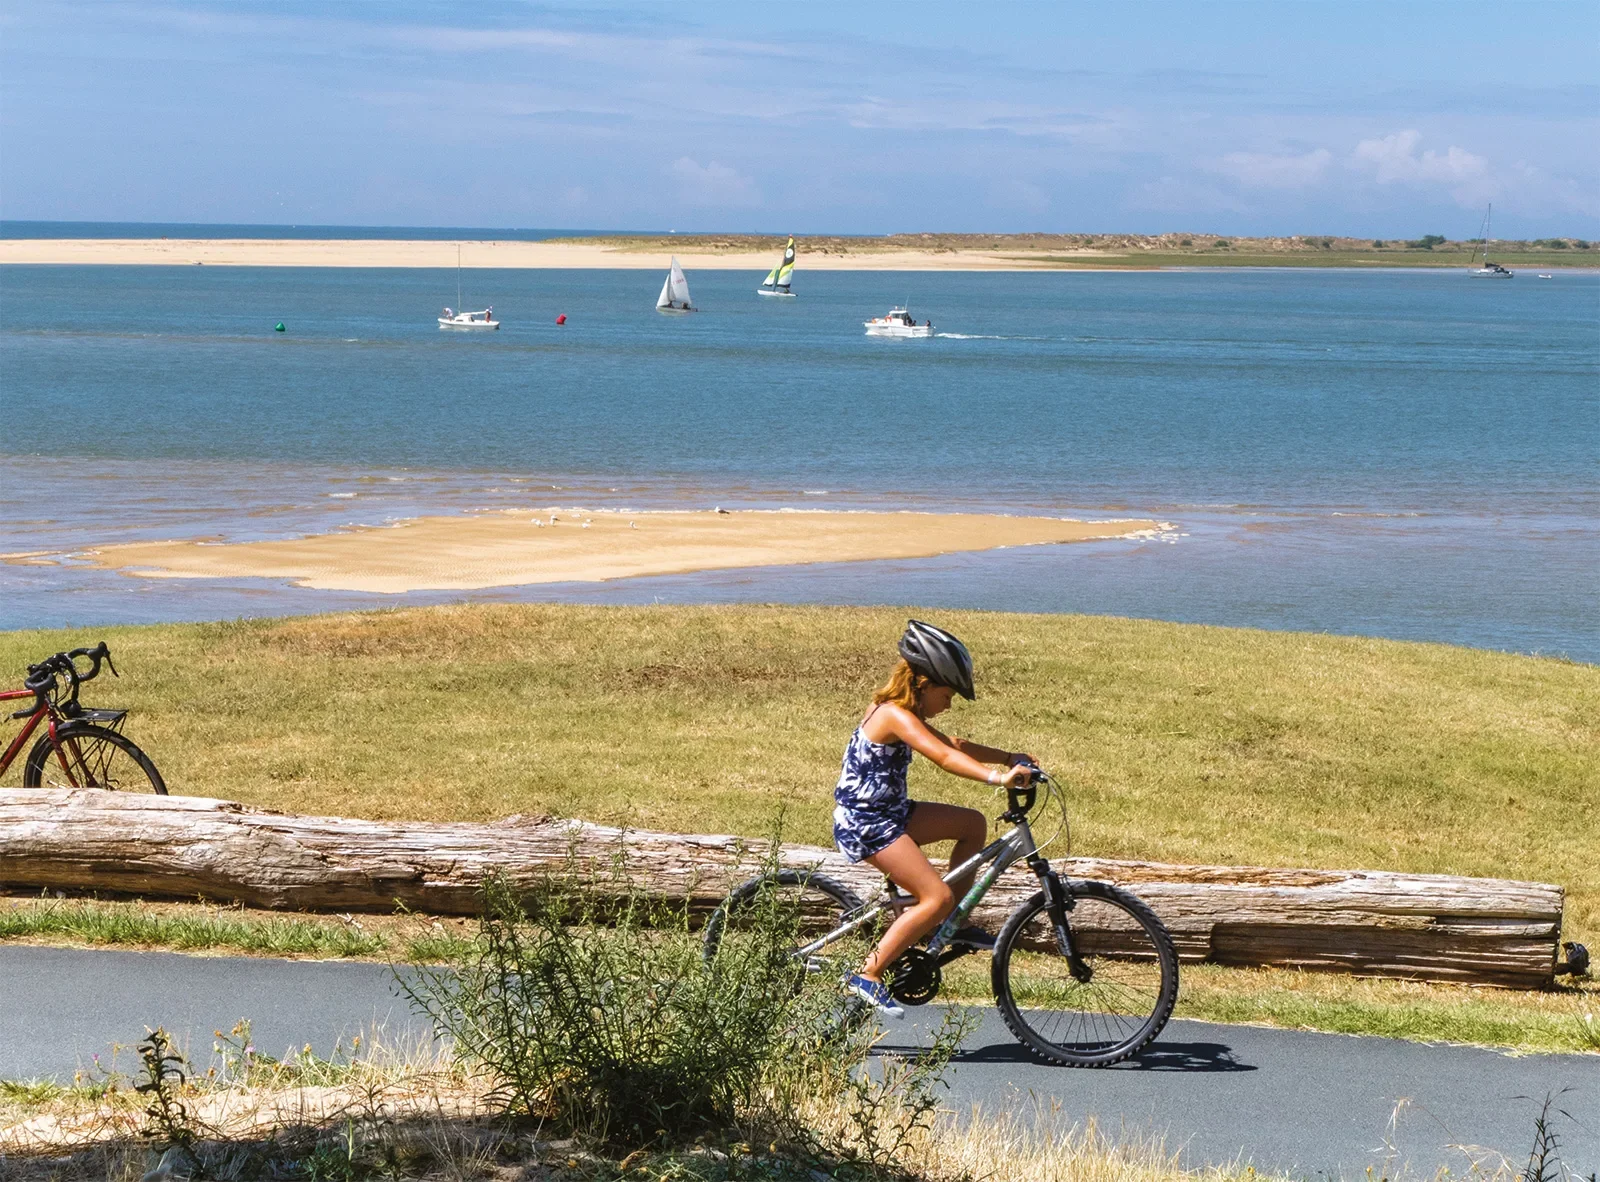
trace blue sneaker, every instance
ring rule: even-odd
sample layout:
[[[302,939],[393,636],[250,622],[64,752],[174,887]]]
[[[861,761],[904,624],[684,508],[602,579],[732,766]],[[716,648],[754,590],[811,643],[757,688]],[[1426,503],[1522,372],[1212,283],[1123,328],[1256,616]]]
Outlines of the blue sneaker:
[[[893,998],[883,984],[851,973],[844,978],[843,984],[846,991],[874,1006],[881,1013],[897,1019],[903,1018],[905,1011]]]

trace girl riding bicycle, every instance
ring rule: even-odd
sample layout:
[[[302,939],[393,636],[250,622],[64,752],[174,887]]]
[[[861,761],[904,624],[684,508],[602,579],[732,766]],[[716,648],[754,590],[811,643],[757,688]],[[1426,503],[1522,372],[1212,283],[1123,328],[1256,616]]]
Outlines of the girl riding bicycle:
[[[845,988],[894,1018],[904,1014],[883,983],[883,973],[910,947],[930,932],[952,911],[961,882],[945,884],[920,847],[944,840],[955,841],[949,864],[952,869],[984,847],[988,821],[979,810],[908,799],[906,777],[914,752],[919,752],[949,773],[996,786],[1026,785],[1032,778],[1031,756],[947,736],[926,722],[949,708],[955,694],[974,700],[972,659],[966,647],[949,632],[912,619],[897,646],[901,659],[887,683],[875,692],[872,706],[849,740],[835,793],[834,836],[838,848],[853,862],[867,862],[916,899],[893,921],[859,972],[845,977]],[[957,933],[952,943],[983,949],[993,948],[993,936],[970,926]]]

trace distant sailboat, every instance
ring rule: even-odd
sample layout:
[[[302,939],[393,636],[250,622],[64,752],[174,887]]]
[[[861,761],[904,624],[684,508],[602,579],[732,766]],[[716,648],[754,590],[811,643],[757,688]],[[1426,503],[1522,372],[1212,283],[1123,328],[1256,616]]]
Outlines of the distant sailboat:
[[[656,310],[663,313],[678,313],[694,311],[686,278],[675,256],[671,260],[670,270],[657,301]]]
[[[494,318],[492,305],[485,310],[473,312],[457,310],[447,306],[438,320],[441,329],[498,330],[500,322]],[[461,305],[461,250],[458,243],[458,295],[457,306]]]
[[[1469,271],[1470,275],[1481,277],[1513,278],[1515,273],[1500,264],[1492,262],[1488,259],[1488,248],[1490,241],[1490,216],[1492,212],[1492,204],[1489,204],[1481,232],[1481,239],[1483,250],[1483,259],[1482,266]]]
[[[782,261],[769,272],[758,291],[761,296],[776,296],[793,298],[795,294],[790,289],[791,276],[794,268],[796,254],[795,239],[789,236]]]

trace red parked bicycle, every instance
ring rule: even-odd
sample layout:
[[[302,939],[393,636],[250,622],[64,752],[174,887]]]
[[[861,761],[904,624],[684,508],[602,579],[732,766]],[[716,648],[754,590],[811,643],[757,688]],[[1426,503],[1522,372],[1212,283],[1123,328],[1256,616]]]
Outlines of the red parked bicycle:
[[[0,701],[35,697],[34,705],[11,714],[12,719],[27,719],[22,730],[0,756],[1,778],[41,724],[46,726],[30,751],[23,769],[23,787],[82,787],[167,794],[166,785],[151,759],[119,730],[128,711],[85,708],[77,701],[81,684],[98,676],[102,662],[118,677],[105,642],[91,648],[81,648],[56,654],[29,668],[23,690],[0,690]],[[90,663],[86,670],[78,668],[79,659]]]

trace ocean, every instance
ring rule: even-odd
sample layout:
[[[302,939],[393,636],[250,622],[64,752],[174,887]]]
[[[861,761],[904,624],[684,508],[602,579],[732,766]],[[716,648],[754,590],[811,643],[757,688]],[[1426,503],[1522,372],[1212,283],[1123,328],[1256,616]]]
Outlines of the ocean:
[[[1253,270],[1098,273],[807,273],[802,249],[795,301],[758,298],[756,272],[690,271],[698,315],[667,318],[652,311],[662,276],[654,271],[467,271],[465,307],[494,306],[502,331],[469,335],[439,332],[434,317],[457,300],[455,273],[433,270],[0,266],[0,553],[44,551],[64,558],[54,565],[0,564],[0,629],[204,619],[465,599],[612,602],[833,602],[1103,614],[1434,641],[1600,662],[1600,276],[1590,272],[1486,283],[1456,271]],[[163,581],[92,570],[69,556],[97,543],[159,537],[266,538],[432,513],[512,506],[688,507],[720,504],[1160,517],[1172,527],[1156,538],[883,562],[727,571],[613,582],[400,597],[308,591],[263,580]],[[865,338],[861,322],[901,303],[940,334],[922,342]]]

